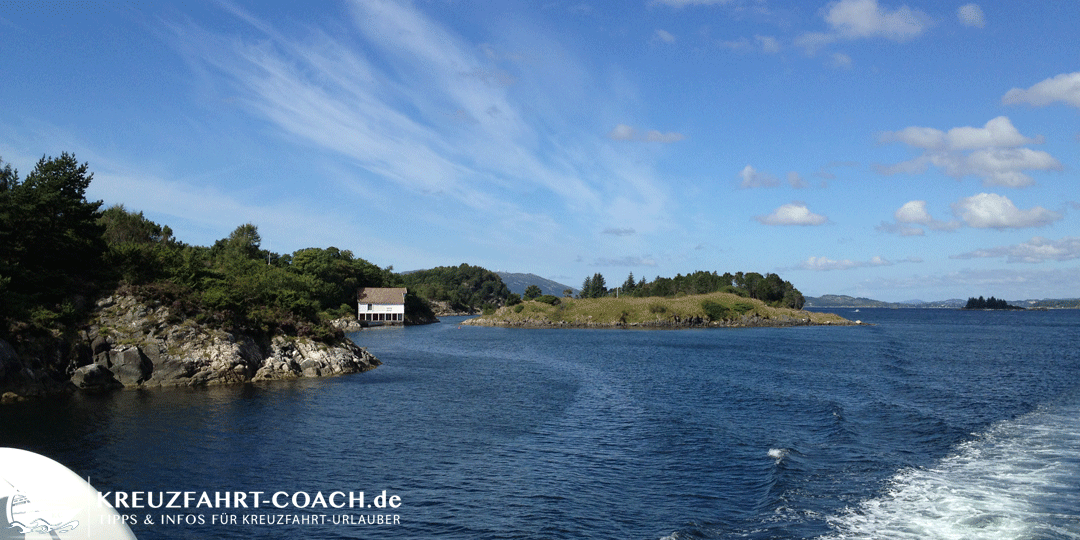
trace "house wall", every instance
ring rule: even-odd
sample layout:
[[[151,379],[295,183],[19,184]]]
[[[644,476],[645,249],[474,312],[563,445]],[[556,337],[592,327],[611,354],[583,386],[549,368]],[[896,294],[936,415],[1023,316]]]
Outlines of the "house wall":
[[[385,322],[403,322],[404,318],[404,305],[396,304],[387,305],[379,304],[359,304],[357,320],[363,322],[367,321],[374,322],[382,321]]]

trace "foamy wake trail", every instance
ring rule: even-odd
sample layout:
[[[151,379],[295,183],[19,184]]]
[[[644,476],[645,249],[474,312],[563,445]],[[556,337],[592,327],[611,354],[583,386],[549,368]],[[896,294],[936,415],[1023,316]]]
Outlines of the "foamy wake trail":
[[[785,458],[789,450],[785,449],[772,448],[768,450],[767,456],[775,459],[777,464],[778,464]]]
[[[1014,420],[998,423],[976,439],[960,445],[957,452],[931,468],[909,469],[900,472],[890,482],[888,492],[828,521],[835,531],[826,538],[921,539],[1080,539],[1080,407],[1072,407],[1039,410]]]

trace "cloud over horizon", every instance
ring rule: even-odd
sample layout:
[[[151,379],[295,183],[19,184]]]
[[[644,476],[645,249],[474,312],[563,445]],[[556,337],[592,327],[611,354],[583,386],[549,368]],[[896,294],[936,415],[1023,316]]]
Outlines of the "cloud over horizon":
[[[1024,243],[977,250],[951,256],[954,259],[995,258],[1005,258],[1007,263],[1041,263],[1049,261],[1066,261],[1080,258],[1080,237],[1064,237],[1058,240],[1052,240],[1037,236]]]

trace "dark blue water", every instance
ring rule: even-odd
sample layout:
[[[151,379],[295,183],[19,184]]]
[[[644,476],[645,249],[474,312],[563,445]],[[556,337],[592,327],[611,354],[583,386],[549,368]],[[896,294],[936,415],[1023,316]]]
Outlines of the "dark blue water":
[[[865,327],[651,331],[460,328],[455,324],[368,330],[353,336],[385,363],[373,372],[333,379],[225,388],[120,393],[0,408],[0,444],[38,451],[66,464],[103,491],[283,492],[328,495],[336,491],[401,497],[398,508],[300,508],[139,510],[156,523],[133,527],[140,539],[227,538],[685,539],[690,538],[1080,538],[1080,311],[1006,312],[865,309],[840,314],[876,324]],[[303,515],[323,521],[315,524],[219,524],[212,515]],[[161,524],[165,513],[202,516],[204,523]],[[381,517],[391,523],[356,524],[355,516]]]

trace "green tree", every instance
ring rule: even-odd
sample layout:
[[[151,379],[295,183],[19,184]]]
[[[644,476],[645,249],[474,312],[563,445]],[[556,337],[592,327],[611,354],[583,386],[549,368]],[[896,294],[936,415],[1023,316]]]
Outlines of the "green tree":
[[[528,301],[528,300],[532,300],[542,295],[542,291],[539,286],[534,284],[527,286],[521,299]]]
[[[590,278],[586,278],[585,282],[583,286],[582,295],[583,298],[599,298],[605,296],[608,291],[604,278],[601,273],[596,273]]]
[[[102,227],[98,222],[101,201],[92,202],[85,200],[85,193],[93,178],[86,163],[79,164],[73,155],[64,152],[59,158],[43,157],[25,179],[20,182],[17,172],[8,165],[0,169],[0,279],[4,284],[0,291],[0,318],[10,320],[26,320],[32,311],[45,314],[73,313],[85,300],[95,274],[101,270],[100,258],[103,251]]]

